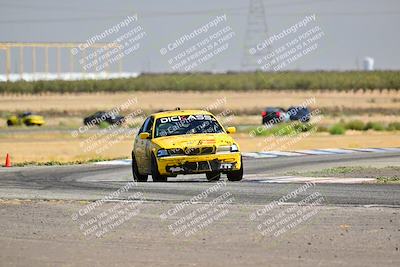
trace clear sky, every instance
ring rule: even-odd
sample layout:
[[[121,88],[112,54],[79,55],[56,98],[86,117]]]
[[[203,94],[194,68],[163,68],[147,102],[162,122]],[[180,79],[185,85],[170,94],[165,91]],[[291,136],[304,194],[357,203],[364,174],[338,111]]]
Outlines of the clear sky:
[[[123,20],[127,15],[138,14],[137,24],[141,24],[147,36],[141,42],[141,47],[136,53],[126,56],[123,60],[124,71],[139,72],[147,71],[156,72],[172,71],[168,58],[160,54],[160,48],[164,47],[184,34],[189,33],[217,16],[226,14],[227,18],[226,25],[230,26],[235,35],[232,39],[227,50],[197,68],[200,70],[219,71],[240,70],[243,62],[244,48],[252,38],[262,40],[273,34],[277,34],[311,14],[316,14],[316,20],[313,25],[318,25],[324,33],[316,50],[288,65],[283,69],[310,70],[352,70],[361,67],[362,59],[367,56],[375,59],[375,69],[400,69],[400,29],[400,1],[396,0],[307,0],[263,0],[267,30],[267,35],[261,30],[249,34],[249,21],[261,24],[262,18],[249,20],[250,15],[256,17],[260,12],[249,13],[249,0],[243,0],[170,0],[166,1],[156,0],[144,0],[140,1],[130,0],[71,0],[67,1],[47,0],[0,0],[0,42],[83,42]],[[4,73],[5,52],[0,50],[0,71]],[[106,37],[103,41],[112,41],[117,35]],[[16,55],[12,61],[13,66],[12,70],[16,71]],[[278,47],[291,38],[279,43],[274,43],[273,48]],[[43,59],[42,51],[37,51],[39,60]],[[63,51],[63,58],[65,65],[67,56]],[[38,62],[38,69],[42,68],[43,62]],[[50,51],[50,57],[54,57],[54,51]],[[50,68],[55,68],[52,62]],[[18,53],[14,50],[13,55]]]

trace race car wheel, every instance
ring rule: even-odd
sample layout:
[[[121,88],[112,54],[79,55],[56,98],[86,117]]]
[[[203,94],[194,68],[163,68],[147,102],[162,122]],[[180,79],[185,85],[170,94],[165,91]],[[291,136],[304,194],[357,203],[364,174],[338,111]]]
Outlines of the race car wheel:
[[[11,120],[7,120],[7,126],[13,126],[13,122],[12,124]]]
[[[141,175],[138,170],[137,164],[133,152],[132,153],[132,172],[134,181],[139,182],[147,182],[148,178],[148,175]]]
[[[220,180],[221,176],[221,173],[219,172],[207,172],[206,175],[208,181],[216,181]]]
[[[157,162],[155,157],[153,153],[152,155],[151,164],[151,173],[153,181],[154,182],[167,182],[167,176],[161,175],[160,174],[158,170]]]
[[[243,176],[243,161],[241,157],[241,168],[239,170],[233,171],[227,173],[227,177],[229,181],[238,181],[242,180]]]

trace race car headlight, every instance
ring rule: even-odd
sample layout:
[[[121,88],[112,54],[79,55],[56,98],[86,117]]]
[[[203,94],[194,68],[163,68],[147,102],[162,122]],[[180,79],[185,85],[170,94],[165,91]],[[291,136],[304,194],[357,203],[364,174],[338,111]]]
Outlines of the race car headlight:
[[[169,156],[169,154],[167,150],[163,149],[159,149],[157,152],[157,157],[162,157]]]
[[[236,144],[232,144],[234,145],[231,145],[230,150],[232,152],[238,152],[239,150],[238,146]]]

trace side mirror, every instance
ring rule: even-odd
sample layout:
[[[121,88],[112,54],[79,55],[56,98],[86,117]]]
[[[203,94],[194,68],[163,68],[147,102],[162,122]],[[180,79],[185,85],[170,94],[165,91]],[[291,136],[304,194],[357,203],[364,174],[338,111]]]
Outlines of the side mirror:
[[[227,127],[227,132],[228,134],[232,134],[236,133],[236,128],[234,127]]]
[[[140,139],[149,139],[150,135],[150,134],[146,132],[143,132],[139,134]]]

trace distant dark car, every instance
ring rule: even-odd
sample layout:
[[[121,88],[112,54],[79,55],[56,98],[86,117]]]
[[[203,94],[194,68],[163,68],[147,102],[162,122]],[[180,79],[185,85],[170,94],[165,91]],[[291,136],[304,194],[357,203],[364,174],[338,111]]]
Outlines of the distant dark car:
[[[98,125],[102,122],[104,121],[112,125],[113,124],[122,124],[125,120],[124,116],[116,115],[113,113],[109,112],[99,111],[85,118],[84,119],[84,124],[87,125]]]
[[[290,107],[287,111],[290,117],[290,120],[295,121],[293,120],[297,120],[303,122],[308,122],[310,119],[311,114],[309,109],[305,107]]]
[[[262,113],[262,124],[273,124],[282,122],[286,122],[288,119],[288,117],[284,109],[277,107],[268,107]]]

